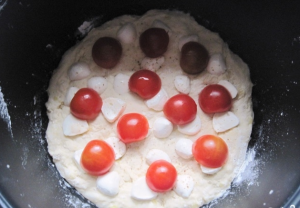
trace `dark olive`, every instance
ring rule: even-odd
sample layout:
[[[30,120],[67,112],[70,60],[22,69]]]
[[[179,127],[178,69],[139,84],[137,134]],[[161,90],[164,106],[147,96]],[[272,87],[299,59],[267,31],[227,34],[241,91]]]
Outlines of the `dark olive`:
[[[92,56],[94,61],[97,65],[106,69],[110,69],[116,66],[119,61],[121,57],[122,51],[122,47],[118,40],[115,39],[110,37],[102,37],[97,40],[94,44],[92,50]]]
[[[166,52],[168,45],[169,41],[169,37],[167,33],[164,29],[158,28],[149,28],[142,33],[139,40],[140,46],[142,50],[145,54],[148,57],[152,58],[156,58],[162,55]]]
[[[197,42],[189,42],[185,44],[184,44],[181,50],[180,65],[183,70],[184,71],[189,74],[196,74],[200,73],[205,70],[208,64],[209,59],[209,55],[208,52],[204,46]]]

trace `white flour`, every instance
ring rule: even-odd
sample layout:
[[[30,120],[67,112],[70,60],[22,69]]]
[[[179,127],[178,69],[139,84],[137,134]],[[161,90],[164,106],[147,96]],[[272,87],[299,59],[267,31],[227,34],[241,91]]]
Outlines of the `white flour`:
[[[2,11],[7,4],[7,0],[0,0],[0,11]]]
[[[97,23],[101,18],[102,17],[96,17],[92,18],[92,19],[88,21],[84,21],[78,28],[75,34],[76,35],[80,35],[78,36],[83,37],[87,35],[88,33],[89,32],[94,28]]]
[[[1,90],[2,89],[0,85],[0,116],[4,122],[5,121],[7,124],[7,129],[10,133],[11,137],[13,138],[12,126],[11,125],[11,120],[8,110],[7,105],[4,99],[4,96]]]

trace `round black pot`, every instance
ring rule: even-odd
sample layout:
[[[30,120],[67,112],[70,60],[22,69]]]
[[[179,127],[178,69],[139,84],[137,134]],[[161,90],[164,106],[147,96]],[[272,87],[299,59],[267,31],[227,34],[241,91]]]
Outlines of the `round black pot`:
[[[47,144],[45,138],[45,132],[48,122],[45,105],[47,98],[46,90],[53,71],[57,66],[64,52],[83,38],[83,34],[77,30],[84,21],[93,21],[95,25],[99,25],[115,17],[125,14],[141,15],[151,9],[174,9],[188,12],[201,24],[207,28],[220,34],[232,51],[240,56],[249,66],[253,83],[253,104],[255,115],[254,125],[249,150],[255,152],[254,160],[249,164],[250,170],[255,172],[256,180],[245,181],[238,186],[233,186],[229,194],[215,203],[205,206],[226,208],[239,207],[247,208],[270,207],[298,208],[300,204],[300,94],[300,4],[295,1],[244,2],[214,0],[210,1],[198,0],[173,1],[153,0],[109,1],[99,0],[81,1],[51,0],[41,1],[19,0],[0,0],[0,118],[0,178],[0,207],[7,208],[94,207],[60,177],[47,152]]]

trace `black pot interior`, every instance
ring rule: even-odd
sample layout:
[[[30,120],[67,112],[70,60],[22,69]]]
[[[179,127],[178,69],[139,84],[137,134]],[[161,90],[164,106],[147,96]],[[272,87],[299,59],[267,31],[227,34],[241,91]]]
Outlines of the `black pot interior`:
[[[151,9],[174,9],[188,12],[201,24],[207,28],[220,34],[232,51],[240,56],[249,66],[253,83],[253,104],[255,115],[255,120],[249,148],[253,158],[246,168],[249,172],[244,173],[242,182],[234,184],[227,196],[204,207],[285,207],[300,206],[299,194],[300,174],[300,127],[300,99],[299,95],[300,85],[300,4],[295,2],[253,2],[188,0],[184,1],[157,1],[133,0],[127,3],[123,1],[52,1],[33,1],[27,0],[15,1],[5,0],[0,2],[0,86],[5,102],[0,103],[0,129],[0,206],[20,208],[31,207],[94,207],[65,182],[59,175],[47,151],[47,144],[45,140],[45,132],[48,122],[45,105],[47,98],[46,90],[53,71],[57,66],[64,52],[83,38],[83,34],[78,31],[78,27],[85,21],[94,20],[95,25],[99,25],[115,17],[125,14],[141,15]],[[6,115],[6,105],[8,110]]]

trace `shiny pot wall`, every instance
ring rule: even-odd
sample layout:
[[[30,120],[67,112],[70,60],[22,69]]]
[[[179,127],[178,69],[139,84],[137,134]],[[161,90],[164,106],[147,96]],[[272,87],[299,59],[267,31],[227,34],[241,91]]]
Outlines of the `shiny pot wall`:
[[[249,152],[254,150],[255,158],[249,165],[255,174],[254,184],[247,180],[232,188],[228,196],[208,206],[215,207],[285,207],[299,207],[300,162],[300,127],[300,86],[300,3],[273,1],[269,3],[226,1],[217,0],[211,1],[192,0],[180,1],[133,0],[129,2],[121,1],[65,1],[51,0],[41,1],[19,0],[1,0],[0,5],[0,116],[0,200],[0,206],[20,208],[35,207],[93,207],[60,177],[47,153],[47,144],[45,140],[45,132],[48,121],[44,104],[47,100],[46,90],[53,71],[57,66],[64,52],[83,38],[77,28],[85,21],[94,20],[95,25],[100,25],[106,21],[123,14],[141,15],[150,9],[175,9],[188,12],[201,24],[211,30],[219,33],[233,52],[239,55],[249,66],[253,83],[253,102],[255,114],[255,120]]]

